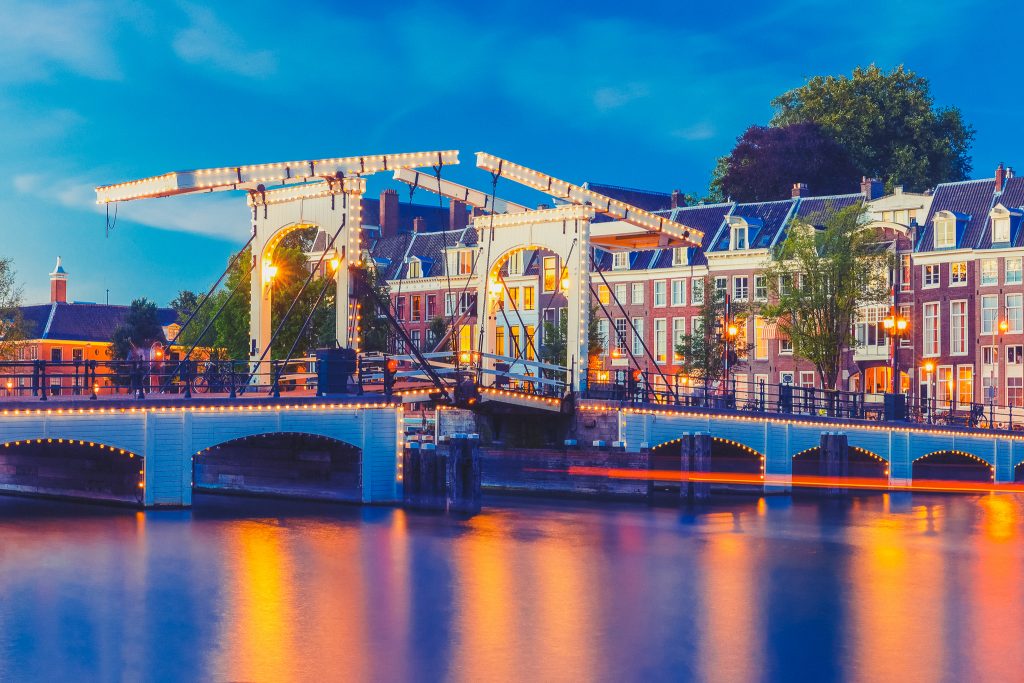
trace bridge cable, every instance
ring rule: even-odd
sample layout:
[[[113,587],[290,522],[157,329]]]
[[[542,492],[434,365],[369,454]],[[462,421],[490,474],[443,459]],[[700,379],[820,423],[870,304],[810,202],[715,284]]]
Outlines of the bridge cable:
[[[174,338],[167,344],[168,348],[173,346],[188,327],[198,313],[208,301],[216,289],[231,270],[239,258],[249,246],[255,238],[255,232],[238,252],[232,257],[227,267],[209,290],[205,294],[201,300],[185,322],[180,328]]]
[[[305,318],[285,358],[274,377],[272,384],[272,391],[278,387],[280,376],[283,368],[286,368],[291,359],[317,308],[321,302],[328,288],[332,283],[333,278],[325,277],[323,286],[318,294],[310,311]]]
[[[335,243],[341,232],[345,229],[347,222],[347,212],[342,218],[341,224],[321,254],[315,266],[311,268],[308,276],[300,289],[296,294],[284,316],[279,322],[269,341],[258,359],[253,364],[243,386],[248,385],[258,370],[259,366],[270,351],[274,343],[294,309],[298,301],[321,266],[328,251]],[[342,207],[347,210],[348,199],[346,194]],[[352,259],[352,254],[345,254],[345,259]],[[336,306],[341,307],[344,302],[336,301]],[[350,267],[346,263],[346,268]]]
[[[491,173],[492,179],[491,204],[492,210],[490,216],[489,236],[487,246],[486,269],[490,268],[491,247],[493,243],[494,235],[494,219],[495,213],[493,209],[496,196],[496,192],[497,184],[502,172],[502,166],[503,162],[499,160],[498,168],[496,172]],[[484,335],[484,326],[487,322],[481,319],[477,321],[479,326],[478,341],[477,351],[482,351]],[[483,277],[486,279],[490,277],[486,272]],[[480,302],[478,300],[477,305],[478,311],[480,306]]]
[[[217,320],[243,284],[249,284],[244,279],[240,279],[210,321],[198,336],[195,342],[191,345],[182,359],[180,359],[176,367],[167,377],[161,391],[165,390],[173,378],[180,370],[183,364],[189,361],[191,354]],[[247,274],[251,273],[255,266],[255,259],[252,260]]]
[[[442,230],[443,250],[445,257],[444,269],[447,282],[447,297],[451,298],[452,289],[450,269],[447,267],[448,249],[448,230]],[[439,152],[438,155],[438,164],[433,166],[436,178],[439,208],[439,212],[443,213],[443,198],[441,191],[443,161]],[[454,313],[454,306],[453,313],[449,315],[448,326],[451,327]],[[451,214],[453,210],[451,206],[449,212]],[[452,227],[449,219],[449,228]]]
[[[444,382],[420,351],[412,342],[403,325],[394,316],[389,305],[390,297],[381,297],[377,291],[368,283],[362,284],[375,300],[378,306],[384,313],[393,328],[397,331],[409,348],[411,353],[421,365],[424,372],[444,395],[445,400],[451,402],[451,397]]]
[[[608,290],[611,297],[614,301],[630,326],[634,334],[634,338],[639,340],[646,356],[650,360],[678,403],[678,394],[676,388],[669,383],[667,377],[661,369],[643,338],[643,335],[638,335],[635,326],[608,282],[603,272],[599,268],[592,250],[590,256],[590,260],[593,267]],[[669,333],[666,328],[666,335]]]
[[[629,345],[625,343],[626,340],[616,332],[616,337],[621,340],[628,356],[635,366],[640,370],[640,365],[639,361],[632,351]],[[590,290],[602,311],[608,318],[611,322],[611,314],[600,299],[600,298],[592,283],[590,283]],[[636,333],[635,328],[634,330],[634,336]]]

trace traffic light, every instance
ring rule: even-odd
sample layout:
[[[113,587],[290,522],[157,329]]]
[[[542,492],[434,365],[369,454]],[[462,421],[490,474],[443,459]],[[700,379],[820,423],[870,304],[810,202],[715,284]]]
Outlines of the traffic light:
[[[398,361],[394,359],[388,359],[385,363],[383,372],[384,392],[385,396],[389,398],[392,396],[394,384],[394,375],[398,368]]]

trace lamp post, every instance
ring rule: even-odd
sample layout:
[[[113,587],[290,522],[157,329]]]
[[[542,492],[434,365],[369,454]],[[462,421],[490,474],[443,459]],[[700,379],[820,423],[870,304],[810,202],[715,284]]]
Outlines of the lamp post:
[[[905,318],[896,315],[893,307],[889,316],[883,319],[883,326],[890,338],[891,342],[891,368],[892,372],[891,391],[894,394],[899,393],[899,383],[898,360],[897,339],[902,337],[908,331],[908,322]]]
[[[929,360],[923,364],[923,368],[927,374],[926,375],[926,386],[931,399],[932,405],[935,405],[935,400],[934,391],[932,386],[933,374],[935,367],[935,363]],[[932,423],[932,409],[927,410],[929,423]]]
[[[1001,356],[999,346],[1002,335],[1006,333],[1008,329],[1008,321],[1005,319],[1000,319],[997,325],[993,325],[992,336],[992,362],[990,365],[990,390],[989,403],[992,404],[996,403],[997,390],[996,382],[998,374],[996,369]]]

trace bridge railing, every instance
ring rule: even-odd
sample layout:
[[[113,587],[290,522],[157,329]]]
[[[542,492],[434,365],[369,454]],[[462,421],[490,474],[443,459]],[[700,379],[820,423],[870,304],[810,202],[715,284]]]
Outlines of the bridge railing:
[[[84,397],[93,398],[112,396],[143,398],[149,395],[216,395],[235,396],[246,393],[303,391],[316,392],[317,370],[314,359],[295,359],[287,363],[277,360],[260,362],[211,359],[182,360],[165,358],[149,360],[81,360],[59,361],[46,360],[0,361],[0,399],[39,399]]]
[[[938,398],[903,394],[898,398],[864,392],[834,391],[788,383],[772,384],[761,381],[743,381],[732,378],[727,382],[691,380],[672,377],[674,384],[668,385],[658,373],[623,370],[590,371],[582,395],[587,398],[615,401],[627,405],[651,404],[750,413],[788,414],[870,421],[890,420],[981,429],[1024,430],[1024,408],[1021,403],[1011,404],[960,402],[957,396]]]

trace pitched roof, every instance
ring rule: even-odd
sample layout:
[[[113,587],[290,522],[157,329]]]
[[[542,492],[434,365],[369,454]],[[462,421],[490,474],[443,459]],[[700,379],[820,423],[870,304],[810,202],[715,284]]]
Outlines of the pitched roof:
[[[477,237],[475,229],[467,227],[453,231],[448,231],[413,233],[404,233],[378,240],[370,254],[380,262],[387,259],[384,271],[386,279],[396,279],[405,278],[407,271],[406,258],[416,257],[422,261],[423,277],[444,276],[444,249],[460,246],[475,246]]]
[[[1024,209],[1024,176],[1016,176],[1006,180],[1002,193],[995,199],[994,204],[1001,204],[1006,208],[1011,210]],[[1011,236],[1014,246],[1022,246],[1024,243],[1024,231],[1020,230],[1020,220],[1016,225],[1011,227]],[[991,235],[990,231],[985,231],[989,233],[989,237],[985,237],[987,245]]]
[[[748,243],[751,248],[756,249],[767,248],[774,244],[786,226],[787,220],[796,205],[796,200],[792,199],[776,201],[740,204],[736,204],[730,215],[742,217],[746,219],[755,219],[752,223],[760,222],[756,229],[756,233],[748,235]],[[710,251],[728,251],[730,243],[730,235],[724,223],[718,231],[712,241]]]
[[[116,329],[124,322],[130,308],[129,306],[81,303],[53,303],[49,304],[23,306],[21,310],[28,327],[27,334],[30,339],[43,339],[94,342],[110,342]],[[160,324],[165,327],[177,322],[177,312],[170,308],[157,308],[157,314]]]
[[[583,186],[592,191],[648,211],[655,211],[672,209],[672,195],[654,191],[587,182]]]
[[[988,222],[988,215],[993,205],[995,184],[994,179],[984,179],[939,184],[936,188],[927,218],[923,226],[916,251],[930,251],[934,249],[934,216],[941,211],[949,211],[965,215],[966,220],[962,232],[958,229],[958,238],[957,247],[972,248],[982,246],[982,239],[985,246],[990,246],[990,235],[985,235]]]

